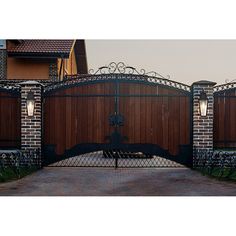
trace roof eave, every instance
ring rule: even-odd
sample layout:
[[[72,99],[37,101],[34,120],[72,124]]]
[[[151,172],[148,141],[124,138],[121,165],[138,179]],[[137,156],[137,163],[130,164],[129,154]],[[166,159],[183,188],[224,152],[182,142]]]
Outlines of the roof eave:
[[[32,53],[28,52],[26,53],[24,52],[8,52],[8,56],[12,57],[21,58],[55,58],[53,59],[58,58],[69,58],[70,53],[46,53],[30,52]]]

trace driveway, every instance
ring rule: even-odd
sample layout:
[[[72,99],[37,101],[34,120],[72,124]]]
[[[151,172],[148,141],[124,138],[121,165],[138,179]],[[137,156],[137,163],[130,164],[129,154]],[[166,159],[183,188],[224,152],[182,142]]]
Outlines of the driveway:
[[[236,183],[221,181],[204,176],[197,172],[186,168],[167,168],[125,169],[99,168],[52,167],[47,167],[20,180],[0,184],[0,195],[6,196],[10,195],[19,196],[225,196],[236,195]]]

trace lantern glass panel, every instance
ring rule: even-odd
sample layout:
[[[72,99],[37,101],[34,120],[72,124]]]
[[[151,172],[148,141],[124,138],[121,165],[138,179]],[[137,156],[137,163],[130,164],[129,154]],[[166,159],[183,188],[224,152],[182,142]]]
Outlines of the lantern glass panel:
[[[199,104],[200,106],[200,110],[201,116],[206,116],[207,114],[207,100],[200,100]]]

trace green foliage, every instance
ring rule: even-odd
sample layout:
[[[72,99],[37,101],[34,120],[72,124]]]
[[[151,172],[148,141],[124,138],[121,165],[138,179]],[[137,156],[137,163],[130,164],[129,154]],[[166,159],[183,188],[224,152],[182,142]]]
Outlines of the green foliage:
[[[4,182],[21,178],[25,176],[30,174],[40,168],[39,167],[40,151],[37,149],[33,150],[29,150],[23,153],[19,150],[1,150],[0,161],[0,182]]]
[[[9,167],[1,168],[0,171],[0,182],[7,182],[7,181],[19,179],[36,171],[37,169],[38,171],[38,167],[34,166],[29,166],[31,167],[21,167],[16,169],[16,168]]]
[[[216,178],[224,180],[229,180],[236,181],[236,169],[234,168],[226,167],[222,168],[218,167],[213,167],[211,168],[205,167],[203,168],[197,168],[197,170],[201,172],[204,175],[210,176]]]

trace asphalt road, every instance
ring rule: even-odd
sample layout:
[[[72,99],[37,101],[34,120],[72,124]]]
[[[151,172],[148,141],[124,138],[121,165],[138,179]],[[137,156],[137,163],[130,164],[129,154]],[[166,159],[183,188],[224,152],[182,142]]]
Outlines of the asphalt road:
[[[100,168],[87,168],[65,167],[47,167],[19,180],[0,184],[0,195],[5,196],[236,196],[236,183],[221,181],[209,177],[203,176],[198,172],[185,168],[142,168],[126,169]]]

